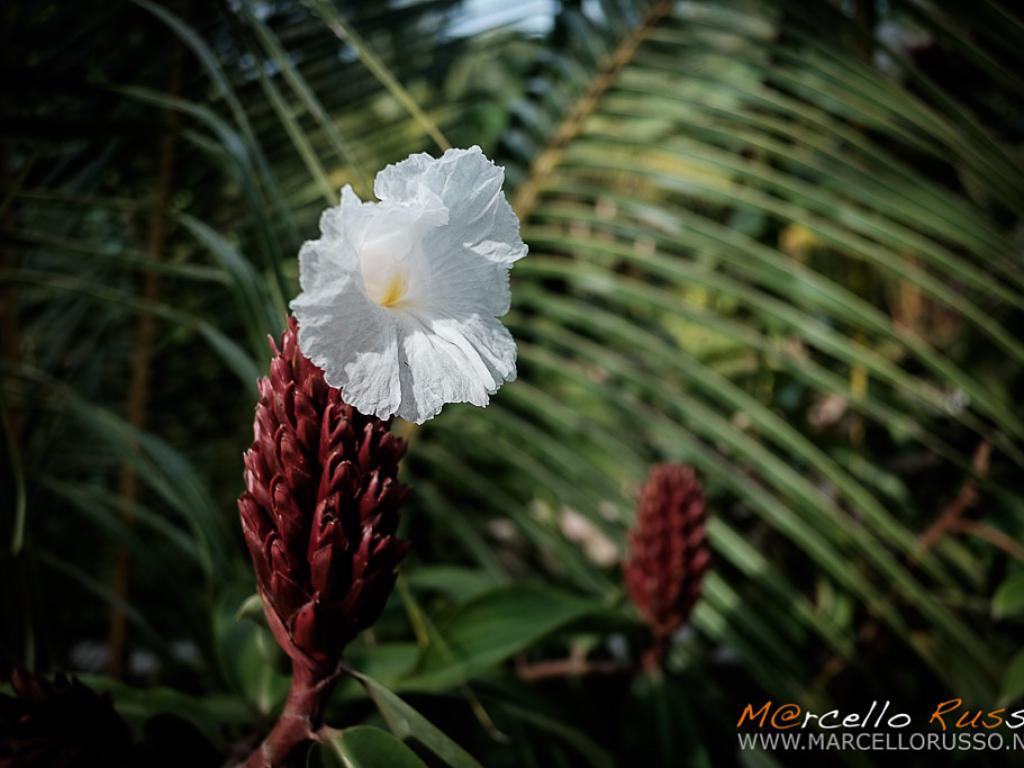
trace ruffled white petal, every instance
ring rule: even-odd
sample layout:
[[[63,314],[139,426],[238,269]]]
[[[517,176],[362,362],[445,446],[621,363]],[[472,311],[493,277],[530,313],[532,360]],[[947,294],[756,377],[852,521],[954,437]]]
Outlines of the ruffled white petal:
[[[510,264],[526,255],[528,247],[519,239],[519,222],[501,189],[504,179],[504,169],[487,159],[477,145],[467,149],[450,149],[440,158],[436,159],[424,153],[413,155],[404,161],[388,166],[377,175],[374,186],[375,195],[382,201],[410,201],[438,198],[448,210],[451,227],[431,233],[436,237],[460,242],[490,260]]]
[[[361,412],[386,418],[396,412],[400,403],[401,393],[396,361],[398,352],[396,323],[358,288],[355,281],[349,281],[337,292],[302,293],[290,304],[299,324],[299,343],[305,354],[324,371],[327,383],[344,390],[346,400]]]
[[[486,407],[490,398],[504,382],[515,380],[516,345],[511,335],[497,319],[475,316],[460,318],[437,318],[424,322],[405,314],[400,332],[399,362],[402,398],[397,414],[403,418],[419,424],[435,416],[446,403],[465,402]]]
[[[343,189],[341,206],[327,210],[321,220],[321,239],[305,243],[300,254],[300,295],[290,304],[299,322],[300,348],[324,371],[327,383],[343,389],[346,400],[359,410],[385,418],[396,413],[419,424],[435,415],[446,402],[467,402],[483,406],[502,383],[515,379],[515,341],[496,318],[509,310],[508,269],[527,252],[519,237],[517,220],[501,190],[503,171],[488,160],[477,146],[467,150],[449,150],[439,160],[421,153],[379,172],[374,187],[380,203],[361,202],[350,188]]]

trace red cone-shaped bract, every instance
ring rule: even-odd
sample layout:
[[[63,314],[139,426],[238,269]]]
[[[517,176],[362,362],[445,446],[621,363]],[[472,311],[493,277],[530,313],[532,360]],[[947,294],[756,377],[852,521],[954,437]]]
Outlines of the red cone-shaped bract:
[[[115,710],[108,694],[100,695],[77,680],[58,674],[52,682],[23,671],[15,670],[9,677],[14,696],[0,695],[0,768],[87,768],[91,766],[127,767],[136,765],[130,730]]]
[[[710,559],[705,533],[706,514],[702,488],[693,469],[682,464],[661,464],[653,467],[639,495],[634,526],[630,535],[629,555],[624,564],[624,576],[632,599],[657,638],[665,638],[681,626],[688,618],[700,595],[702,581]]]
[[[327,671],[335,666],[346,643],[377,619],[394,585],[396,568],[408,546],[395,536],[399,509],[409,490],[396,479],[398,463],[405,450],[404,442],[389,433],[386,423],[375,417],[362,415],[343,401],[341,391],[327,385],[321,372],[298,348],[296,319],[290,318],[279,349],[271,342],[274,353],[269,376],[260,381],[253,442],[244,459],[246,491],[238,499],[243,531],[251,554],[264,607],[275,637],[293,660],[313,670]]]

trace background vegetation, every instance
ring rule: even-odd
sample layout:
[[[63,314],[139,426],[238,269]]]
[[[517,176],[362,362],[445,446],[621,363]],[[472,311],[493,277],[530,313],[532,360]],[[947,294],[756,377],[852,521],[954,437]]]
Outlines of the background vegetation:
[[[79,671],[149,738],[213,766],[242,755],[271,719],[287,687],[281,659],[260,621],[234,506],[259,375],[296,287],[296,252],[346,182],[367,196],[375,170],[412,152],[478,144],[501,163],[532,254],[514,269],[511,327],[520,344],[520,377],[485,410],[455,405],[414,433],[404,472],[415,493],[403,523],[414,550],[383,620],[350,650],[350,662],[399,694],[486,766],[799,765],[799,754],[738,754],[734,721],[747,701],[792,700],[811,708],[864,708],[877,698],[921,716],[952,694],[984,709],[1023,699],[1024,386],[1021,141],[1024,137],[1024,18],[1000,3],[715,1],[699,2],[420,0],[392,2],[138,0],[112,3],[8,2],[2,5],[4,84],[0,260],[3,426],[3,664]],[[637,486],[654,460],[691,462],[708,486],[714,564],[692,622],[672,646],[667,679],[585,673],[591,661],[627,663],[643,651],[647,636],[624,595],[618,568]],[[332,722],[390,727],[430,763],[471,764],[381,688],[372,703],[354,683],[335,697]],[[961,762],[998,764],[1002,756],[966,753]],[[864,755],[840,753],[836,760],[869,765]]]

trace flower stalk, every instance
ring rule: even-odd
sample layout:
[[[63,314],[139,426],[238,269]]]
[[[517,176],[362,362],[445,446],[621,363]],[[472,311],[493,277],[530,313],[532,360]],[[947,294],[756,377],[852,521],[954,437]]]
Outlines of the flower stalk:
[[[317,731],[321,728],[324,706],[340,675],[338,671],[326,674],[298,663],[293,663],[292,683],[287,700],[273,728],[260,745],[246,760],[244,768],[273,768],[282,764],[297,747],[317,738]]]

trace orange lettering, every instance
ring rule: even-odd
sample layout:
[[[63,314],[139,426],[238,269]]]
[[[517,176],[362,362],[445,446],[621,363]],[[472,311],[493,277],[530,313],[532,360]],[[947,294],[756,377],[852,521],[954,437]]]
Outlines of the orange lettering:
[[[759,715],[761,719],[758,726],[763,728],[772,703],[771,701],[768,701],[755,713],[751,704],[747,705],[742,712],[737,724],[737,729],[748,719],[752,721]]]
[[[962,699],[956,698],[941,703],[936,708],[929,720],[930,725],[937,719],[941,725],[943,731],[947,730],[946,724],[942,716],[955,710],[963,704]]]
[[[801,709],[798,705],[790,703],[782,705],[777,709],[771,718],[771,726],[779,730],[782,730],[796,727],[800,718]],[[788,723],[790,724],[784,725],[780,723]]]
[[[958,719],[956,723],[957,728],[964,728],[966,727],[977,728],[977,722],[983,711],[979,710],[974,714],[973,718],[970,718],[970,711],[964,712]]]
[[[984,723],[984,727],[987,729],[992,729],[1000,727],[1006,720],[1000,715],[1005,712],[1006,708],[1005,707],[988,712],[986,716],[986,720],[990,719],[994,721],[992,724]]]

